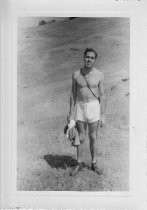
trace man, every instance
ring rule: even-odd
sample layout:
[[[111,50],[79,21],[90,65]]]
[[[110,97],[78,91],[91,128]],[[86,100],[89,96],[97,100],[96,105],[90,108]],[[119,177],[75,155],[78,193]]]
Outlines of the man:
[[[77,128],[79,136],[80,143],[77,147],[77,164],[71,172],[71,175],[76,175],[78,171],[82,170],[82,161],[83,145],[85,141],[87,126],[89,131],[90,148],[91,156],[91,169],[99,174],[100,171],[97,165],[97,133],[98,125],[102,126],[104,122],[105,106],[105,98],[103,82],[104,77],[102,72],[93,67],[94,64],[97,57],[96,51],[91,48],[87,48],[84,53],[84,65],[81,69],[74,72],[72,76],[72,89],[70,99],[70,103],[69,120],[75,118],[77,124]]]

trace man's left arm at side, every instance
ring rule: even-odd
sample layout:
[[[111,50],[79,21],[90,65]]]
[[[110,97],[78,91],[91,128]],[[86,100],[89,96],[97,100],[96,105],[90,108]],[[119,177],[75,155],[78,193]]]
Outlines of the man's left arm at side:
[[[105,92],[103,80],[99,82],[100,97],[100,112],[101,116],[100,120],[104,125],[105,121],[105,115],[106,107]]]

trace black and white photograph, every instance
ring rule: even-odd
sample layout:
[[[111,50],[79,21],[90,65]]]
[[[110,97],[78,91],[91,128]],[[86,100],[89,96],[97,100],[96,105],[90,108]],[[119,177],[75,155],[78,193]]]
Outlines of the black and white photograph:
[[[129,160],[130,142],[129,138],[130,130],[130,30],[130,17],[36,17],[18,17],[17,18],[17,191],[85,191],[89,192],[110,191],[129,191]]]
[[[79,0],[11,0],[7,1],[3,0],[0,3],[0,31],[1,35],[0,50],[0,63],[1,67],[0,84],[1,113],[0,136],[0,167],[1,171],[0,188],[0,208],[5,209],[59,209],[74,210],[78,209],[107,210],[146,210],[147,204],[146,196],[147,192],[147,125],[147,76],[146,72],[147,62],[146,58],[147,52],[147,17],[146,13],[147,7],[145,0],[93,0],[89,1]]]

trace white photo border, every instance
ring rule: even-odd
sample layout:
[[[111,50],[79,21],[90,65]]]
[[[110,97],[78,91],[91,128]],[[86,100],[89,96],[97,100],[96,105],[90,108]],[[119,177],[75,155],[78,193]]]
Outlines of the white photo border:
[[[1,120],[5,119],[1,128],[2,131],[1,136],[2,166],[4,170],[2,173],[2,188],[5,202],[4,207],[14,208],[16,207],[27,208],[34,207],[39,208],[54,207],[71,208],[80,207],[92,208],[103,207],[108,208],[115,206],[121,208],[128,208],[131,206],[140,205],[140,204],[144,198],[144,190],[145,176],[140,181],[141,174],[144,174],[144,153],[145,155],[144,146],[144,131],[141,135],[142,143],[138,142],[138,133],[142,128],[138,127],[138,114],[136,114],[136,103],[139,92],[139,89],[135,90],[137,82],[136,74],[138,77],[137,68],[140,64],[140,63],[136,61],[138,56],[137,52],[138,48],[137,30],[139,23],[138,16],[136,16],[136,10],[122,12],[121,7],[117,10],[112,11],[108,8],[104,10],[91,11],[83,10],[74,12],[71,10],[61,11],[53,9],[49,12],[41,10],[36,11],[15,9],[8,9],[9,18],[6,20],[3,19],[2,27],[3,31],[2,42],[1,48],[5,50],[6,58],[4,56],[4,63],[2,63],[1,86],[1,97],[2,101],[1,106]],[[31,191],[17,191],[16,187],[17,177],[17,98],[17,17],[36,17],[38,16],[49,17],[105,17],[126,17],[130,18],[130,83],[130,93],[131,97],[130,108],[130,171],[130,190],[126,192],[60,192],[50,191],[46,192],[38,191],[37,192]],[[140,158],[139,151],[143,153]],[[62,200],[67,200],[68,198],[67,204]],[[4,41],[5,37],[9,42]],[[8,23],[8,27],[4,26]],[[137,170],[139,166],[140,171]]]

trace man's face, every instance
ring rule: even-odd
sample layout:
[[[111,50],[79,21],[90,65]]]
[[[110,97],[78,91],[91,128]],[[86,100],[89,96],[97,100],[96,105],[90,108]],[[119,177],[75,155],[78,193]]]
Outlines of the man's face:
[[[93,65],[96,59],[95,57],[95,53],[93,52],[87,52],[84,58],[85,64],[86,67],[91,68],[92,68]]]

